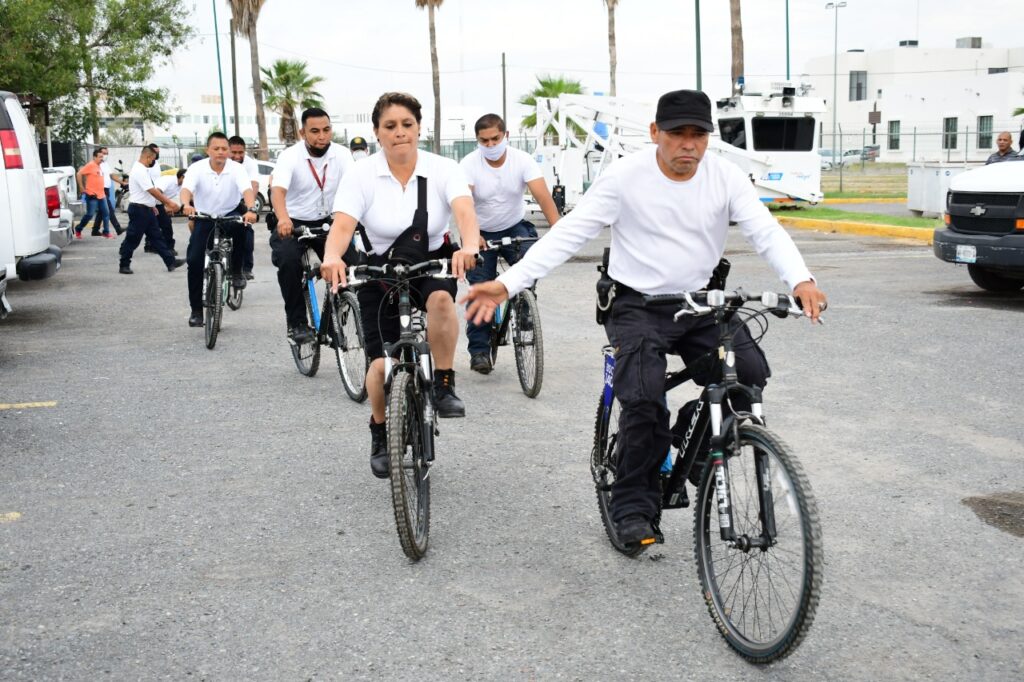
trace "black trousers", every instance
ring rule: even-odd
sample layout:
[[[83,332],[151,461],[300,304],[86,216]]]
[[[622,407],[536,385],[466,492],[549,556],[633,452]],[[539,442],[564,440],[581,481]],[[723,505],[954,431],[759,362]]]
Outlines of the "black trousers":
[[[128,207],[129,222],[126,235],[119,250],[121,267],[129,266],[134,252],[141,242],[144,236],[148,238],[152,245],[168,267],[174,264],[174,256],[164,241],[157,222],[157,215],[152,207],[131,203]]]
[[[202,311],[202,291],[205,266],[205,256],[213,231],[213,222],[206,220],[195,220],[195,225],[189,241],[186,254],[189,302],[192,311]],[[244,250],[244,234],[241,226],[236,224],[222,227],[225,235],[232,238],[232,250],[229,276],[241,275],[242,267],[242,258]]]
[[[269,242],[272,250],[272,264],[278,268],[277,276],[284,303],[288,327],[294,327],[308,324],[302,285],[302,254],[308,245],[315,249],[318,256],[323,260],[325,239],[313,239],[300,241],[293,236],[281,239],[276,230],[271,231]]]
[[[170,249],[174,249],[175,245],[171,216],[167,213],[166,209],[161,203],[157,207],[158,212],[157,219],[159,228],[165,242]],[[145,248],[153,248],[151,241],[147,238],[145,244]]]
[[[617,522],[628,516],[639,514],[650,521],[660,512],[660,467],[670,447],[669,412],[664,401],[664,387],[668,353],[678,354],[688,366],[719,343],[718,329],[711,317],[683,318],[677,322],[672,319],[675,309],[671,307],[645,308],[640,295],[631,292],[617,295],[605,327],[609,341],[616,349],[613,383],[615,395],[621,408],[618,426],[620,455],[616,480],[612,488],[612,519]],[[762,351],[754,344],[746,327],[735,321],[734,342],[738,378],[742,383],[764,387],[771,373]],[[695,376],[696,383],[702,386],[717,379],[709,370]],[[739,410],[750,408],[734,397],[733,403]]]

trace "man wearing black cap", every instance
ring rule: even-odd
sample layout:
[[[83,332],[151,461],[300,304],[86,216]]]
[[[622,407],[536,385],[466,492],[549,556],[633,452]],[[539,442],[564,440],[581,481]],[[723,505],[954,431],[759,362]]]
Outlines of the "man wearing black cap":
[[[368,148],[368,144],[364,137],[357,136],[352,138],[349,146],[354,161],[369,157]]]
[[[827,299],[813,279],[793,241],[763,205],[744,171],[716,154],[704,157],[713,128],[710,100],[700,91],[678,90],[660,97],[654,122],[649,126],[653,147],[618,160],[602,173],[577,205],[515,265],[493,281],[472,286],[464,298],[467,318],[477,324],[490,320],[497,305],[552,271],[610,224],[611,240],[608,274],[615,282],[616,296],[604,324],[610,342],[616,349],[614,387],[622,409],[619,421],[621,456],[612,491],[612,516],[620,540],[627,545],[646,545],[659,539],[660,494],[659,467],[670,447],[669,412],[663,401],[667,353],[675,353],[690,363],[718,344],[717,328],[709,315],[673,321],[673,308],[645,308],[642,295],[680,293],[704,288],[722,256],[731,221],[801,301],[805,312],[815,322]],[[763,387],[770,372],[766,361],[744,326],[733,333],[739,381]],[[704,386],[711,378],[697,373],[697,382]],[[750,409],[735,398],[735,409]]]

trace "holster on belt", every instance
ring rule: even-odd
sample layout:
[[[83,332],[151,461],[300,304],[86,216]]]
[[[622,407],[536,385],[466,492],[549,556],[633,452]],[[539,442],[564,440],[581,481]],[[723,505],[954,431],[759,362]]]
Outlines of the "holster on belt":
[[[603,325],[610,314],[611,307],[616,294],[616,282],[612,279],[608,273],[608,268],[610,248],[605,248],[603,252],[602,260],[601,264],[597,267],[600,276],[596,284],[597,295],[596,312],[596,320],[599,325]]]

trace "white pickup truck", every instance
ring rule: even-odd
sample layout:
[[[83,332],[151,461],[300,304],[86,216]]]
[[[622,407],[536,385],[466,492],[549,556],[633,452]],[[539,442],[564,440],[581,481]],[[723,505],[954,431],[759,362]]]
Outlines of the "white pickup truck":
[[[1024,158],[992,164],[962,173],[951,179],[944,217],[946,228],[935,230],[933,248],[936,256],[945,261],[966,265],[971,279],[982,289],[997,292],[1015,292],[1024,288]]]

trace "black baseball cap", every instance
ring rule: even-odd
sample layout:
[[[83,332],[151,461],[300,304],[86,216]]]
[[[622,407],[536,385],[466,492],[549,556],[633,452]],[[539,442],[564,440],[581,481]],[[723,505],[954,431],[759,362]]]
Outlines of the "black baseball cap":
[[[714,126],[711,114],[711,102],[707,95],[701,91],[691,90],[677,90],[662,95],[658,102],[655,122],[660,130],[672,130],[688,125],[698,127],[708,132],[714,132]]]
[[[352,138],[350,145],[350,149],[354,150],[367,149],[368,145],[365,139],[361,137],[357,136]]]

